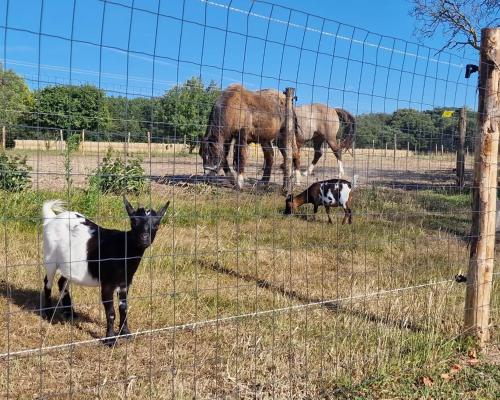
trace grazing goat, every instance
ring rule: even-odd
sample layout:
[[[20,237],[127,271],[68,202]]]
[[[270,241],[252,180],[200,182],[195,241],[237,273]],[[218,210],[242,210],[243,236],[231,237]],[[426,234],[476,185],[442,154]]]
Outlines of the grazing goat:
[[[56,270],[62,275],[58,282],[62,304],[64,309],[63,316],[67,318],[75,315],[68,289],[69,282],[84,286],[101,286],[101,297],[105,310],[107,326],[104,343],[111,346],[116,342],[114,327],[115,313],[113,301],[113,293],[118,290],[119,306],[119,335],[128,336],[130,332],[127,323],[127,298],[128,290],[145,250],[151,245],[156,235],[159,225],[169,206],[169,201],[157,212],[142,208],[134,209],[124,196],[125,207],[130,219],[131,230],[127,231],[112,230],[101,227],[80,214],[63,210],[63,201],[57,200],[45,202],[43,206],[43,215],[44,261],[46,272],[44,280],[44,293],[45,301],[43,317],[49,318],[52,314],[51,289]]]
[[[341,224],[352,223],[352,213],[351,208],[352,195],[351,193],[353,186],[350,182],[342,179],[331,179],[314,183],[306,190],[296,196],[291,195],[287,196],[284,214],[291,214],[296,213],[299,207],[304,204],[312,203],[314,207],[314,214],[316,214],[320,205],[324,205],[328,216],[329,223],[333,223],[330,214],[330,208],[341,206],[344,210],[345,215]]]

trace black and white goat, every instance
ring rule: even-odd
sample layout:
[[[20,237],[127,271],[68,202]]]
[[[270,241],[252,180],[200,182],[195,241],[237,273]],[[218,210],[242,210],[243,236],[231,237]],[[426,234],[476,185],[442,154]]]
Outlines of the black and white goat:
[[[330,207],[343,207],[345,215],[341,224],[352,223],[352,211],[351,209],[353,185],[348,181],[341,179],[330,179],[332,180],[321,181],[314,183],[306,190],[296,196],[291,195],[287,196],[284,214],[293,214],[297,212],[298,208],[304,204],[312,203],[314,207],[314,214],[316,214],[320,205],[324,205],[328,217],[329,223],[333,223],[330,214]],[[355,182],[357,178],[355,175]]]
[[[44,316],[49,318],[52,314],[51,289],[56,270],[62,275],[58,282],[65,317],[75,316],[68,288],[70,282],[84,286],[100,286],[102,300],[105,310],[107,324],[105,344],[112,345],[116,342],[114,327],[115,313],[113,301],[113,293],[118,290],[119,306],[119,335],[130,335],[127,323],[127,298],[128,290],[145,250],[151,245],[156,235],[159,225],[169,205],[169,201],[157,212],[142,208],[134,209],[124,196],[125,207],[130,219],[131,231],[110,230],[99,226],[79,213],[63,210],[63,201],[57,200],[45,202],[43,206],[43,217],[44,259],[46,274],[44,281],[44,293],[45,301]]]

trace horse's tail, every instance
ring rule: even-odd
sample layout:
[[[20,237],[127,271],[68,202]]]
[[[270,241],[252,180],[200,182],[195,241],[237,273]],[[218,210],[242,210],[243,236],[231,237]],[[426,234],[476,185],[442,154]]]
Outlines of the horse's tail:
[[[356,133],[356,120],[354,116],[346,110],[339,108],[335,109],[339,118],[339,122],[343,125],[343,129],[344,133],[340,142],[340,148],[347,151],[351,148],[355,139]]]

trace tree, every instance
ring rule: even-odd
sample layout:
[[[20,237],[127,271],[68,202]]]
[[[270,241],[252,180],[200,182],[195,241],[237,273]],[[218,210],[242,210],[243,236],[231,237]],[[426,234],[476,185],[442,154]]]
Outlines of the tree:
[[[131,131],[131,140],[144,141],[147,132],[152,130],[154,110],[157,99],[146,98],[140,97],[131,99],[121,96],[116,97],[109,97],[106,99],[107,107],[110,113],[110,122],[109,131],[113,133],[123,134]]]
[[[438,130],[434,124],[432,117],[429,114],[423,113],[413,109],[400,109],[394,112],[389,123],[390,126],[399,131],[398,136],[398,141],[402,143],[408,142],[413,146],[417,145],[419,149],[430,148],[434,140],[436,140]]]
[[[74,130],[104,131],[109,128],[110,117],[105,98],[105,92],[92,85],[73,86],[68,84],[62,86],[49,86],[35,92],[35,104],[32,115],[34,118],[33,123],[43,128],[50,128]]]
[[[194,77],[179,86],[175,86],[164,94],[159,100],[158,111],[156,119],[162,124],[161,134],[177,139],[184,137],[189,144],[189,151],[192,152],[201,137],[205,132],[212,106],[220,94],[215,82],[211,82],[206,89],[201,79]]]
[[[20,126],[28,118],[28,114],[33,104],[33,96],[29,88],[22,77],[18,75],[12,70],[5,70],[0,63],[0,99],[1,103],[0,112],[0,122],[1,126],[6,126],[8,135],[6,143],[6,147],[14,147],[14,137],[24,128]]]
[[[445,36],[449,38],[441,50],[458,47],[470,46],[479,51],[480,41],[480,31],[484,27],[497,25],[500,21],[500,0],[412,0],[413,6],[409,14],[418,20],[416,31],[421,37],[428,38],[434,36],[440,30]]]

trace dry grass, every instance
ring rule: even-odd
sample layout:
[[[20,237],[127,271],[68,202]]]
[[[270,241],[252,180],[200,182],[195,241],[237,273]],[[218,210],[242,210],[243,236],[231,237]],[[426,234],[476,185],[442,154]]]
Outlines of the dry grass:
[[[497,368],[478,372],[489,379],[465,389],[457,380],[431,388],[419,384],[419,376],[437,376],[446,371],[467,346],[459,337],[462,320],[465,286],[452,282],[455,274],[466,270],[468,252],[462,236],[468,231],[468,196],[428,191],[408,191],[385,189],[358,189],[353,226],[327,225],[324,213],[317,222],[282,217],[283,199],[278,193],[242,192],[200,185],[181,188],[154,184],[151,194],[141,196],[142,203],[160,204],[166,197],[173,200],[168,219],[142,263],[131,290],[129,321],[134,332],[213,320],[210,324],[141,335],[129,341],[123,340],[112,350],[96,341],[104,334],[104,316],[97,289],[73,287],[73,298],[81,318],[73,323],[56,320],[52,325],[37,316],[42,280],[39,209],[45,199],[67,194],[46,189],[23,194],[2,194],[5,201],[0,260],[1,295],[0,352],[5,353],[95,339],[90,343],[0,360],[0,393],[11,398],[195,398],[409,398],[444,393],[459,385],[447,398],[494,398],[499,389]],[[126,226],[119,197],[90,198],[78,189],[72,196],[73,207],[106,226]],[[495,289],[493,303],[493,321],[498,321],[500,297]],[[280,309],[259,315],[224,321],[224,318]],[[335,300],[322,307],[316,304],[324,300]],[[470,382],[477,370],[469,368]],[[499,333],[494,330],[493,343],[497,343]]]

